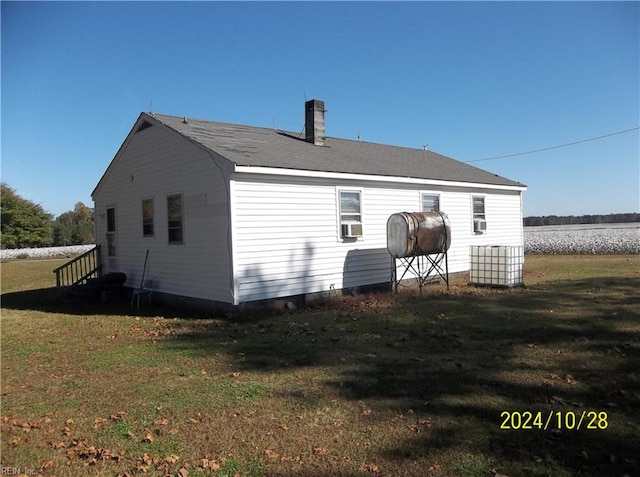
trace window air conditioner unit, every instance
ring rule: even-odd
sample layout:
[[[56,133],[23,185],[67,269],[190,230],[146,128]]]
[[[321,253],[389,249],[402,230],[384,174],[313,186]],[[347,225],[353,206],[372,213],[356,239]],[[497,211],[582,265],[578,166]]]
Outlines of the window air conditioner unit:
[[[482,233],[486,232],[487,228],[486,220],[484,219],[474,219],[474,232],[477,233]]]
[[[363,233],[362,228],[362,223],[343,223],[341,227],[342,229],[342,238],[353,238],[362,237]]]

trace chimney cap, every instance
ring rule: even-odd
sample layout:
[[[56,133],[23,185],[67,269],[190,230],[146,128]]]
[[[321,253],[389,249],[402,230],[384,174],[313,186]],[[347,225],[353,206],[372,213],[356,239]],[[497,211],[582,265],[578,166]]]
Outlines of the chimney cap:
[[[328,111],[325,108],[325,104],[323,100],[316,99],[312,99],[305,102],[305,108],[308,109],[315,109],[323,112],[323,113]]]

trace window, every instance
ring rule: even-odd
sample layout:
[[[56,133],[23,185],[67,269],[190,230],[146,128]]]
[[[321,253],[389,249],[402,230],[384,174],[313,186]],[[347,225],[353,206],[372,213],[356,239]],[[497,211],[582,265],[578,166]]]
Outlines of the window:
[[[142,202],[142,217],[143,233],[143,237],[154,237],[154,204],[153,199],[144,199]]]
[[[110,207],[106,209],[107,225],[107,231],[106,235],[107,243],[107,257],[117,257],[116,236],[116,212],[115,207]]]
[[[107,232],[115,232],[116,230],[115,213],[115,208],[113,207],[109,207],[111,208],[107,208]]]
[[[422,212],[428,212],[432,211],[439,212],[440,210],[440,196],[436,194],[428,194],[424,193],[426,194],[422,194]]]
[[[168,228],[168,240],[169,244],[184,244],[183,227],[183,217],[182,194],[176,194],[174,195],[167,196],[167,206]]]
[[[344,238],[356,238],[362,236],[362,220],[361,197],[361,191],[339,191],[339,206],[341,237]]]
[[[485,196],[472,196],[473,222],[473,232],[480,234],[486,232],[486,225],[485,202]]]

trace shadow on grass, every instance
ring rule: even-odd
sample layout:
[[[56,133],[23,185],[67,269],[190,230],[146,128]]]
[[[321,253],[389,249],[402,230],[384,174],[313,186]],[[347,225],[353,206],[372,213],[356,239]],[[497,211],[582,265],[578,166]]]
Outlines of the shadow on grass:
[[[144,304],[137,308],[130,305],[130,290],[124,289],[119,293],[112,295],[104,302],[98,297],[81,297],[59,296],[55,287],[4,293],[1,296],[1,305],[3,309],[23,310],[31,310],[57,314],[76,315],[86,316],[90,315],[141,316],[190,319],[195,318],[210,318],[211,314],[197,313],[191,310],[177,307],[165,306],[156,303]]]
[[[299,367],[330,367],[334,371],[324,385],[347,398],[398,413],[411,409],[416,423],[429,421],[429,426],[416,425],[416,434],[384,452],[388,460],[435,456],[441,450],[462,448],[488,457],[490,461],[507,467],[510,475],[559,475],[636,475],[640,473],[637,451],[640,446],[640,342],[638,331],[640,303],[640,280],[624,278],[607,278],[550,283],[538,288],[511,290],[468,289],[460,293],[426,292],[424,299],[413,296],[374,295],[344,300],[341,305],[285,315],[268,320],[193,326],[187,323],[163,343],[170,349],[188,350],[205,354],[221,350],[240,357],[237,368],[252,371],[269,371]],[[553,420],[547,428],[501,430],[502,412],[540,412],[544,423],[550,415]],[[292,388],[288,397],[311,401],[323,398]],[[583,412],[595,429],[573,429]],[[596,417],[605,411],[606,420]]]
[[[431,458],[444,450],[461,450],[483,456],[512,475],[640,475],[637,453],[640,444],[640,344],[637,327],[640,320],[639,279],[609,278],[553,282],[530,288],[510,290],[466,289],[451,293],[427,288],[423,298],[410,294],[345,297],[341,303],[275,316],[261,312],[220,320],[182,320],[171,324],[176,330],[158,343],[168,351],[177,350],[202,355],[223,351],[237,358],[236,369],[267,372],[296,368],[330,367],[324,386],[347,399],[364,403],[381,411],[373,414],[405,413],[408,426],[415,426],[415,433],[382,452],[387,460],[410,461],[419,457]],[[2,308],[79,315],[126,315],[195,318],[190,312],[154,306],[131,308],[126,298],[108,303],[68,303],[56,301],[55,288],[2,294]],[[532,411],[555,420],[546,429],[500,429],[503,410],[510,413]],[[591,411],[606,412],[606,427],[589,429],[569,429],[565,417],[570,413],[580,414]],[[302,389],[287,389],[288,397],[302,401],[324,399]]]

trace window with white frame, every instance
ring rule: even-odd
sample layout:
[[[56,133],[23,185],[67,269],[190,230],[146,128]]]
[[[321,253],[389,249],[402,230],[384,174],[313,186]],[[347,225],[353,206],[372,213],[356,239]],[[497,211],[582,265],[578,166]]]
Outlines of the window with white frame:
[[[472,196],[473,227],[474,233],[481,234],[486,232],[487,228],[486,216],[485,209],[485,196]]]
[[[421,196],[421,202],[422,212],[432,212],[430,211],[439,212],[440,210],[440,197],[438,194],[424,193]]]
[[[355,190],[339,190],[339,210],[340,234],[341,238],[346,239],[362,237],[363,233],[362,222],[362,214],[361,191]]]

